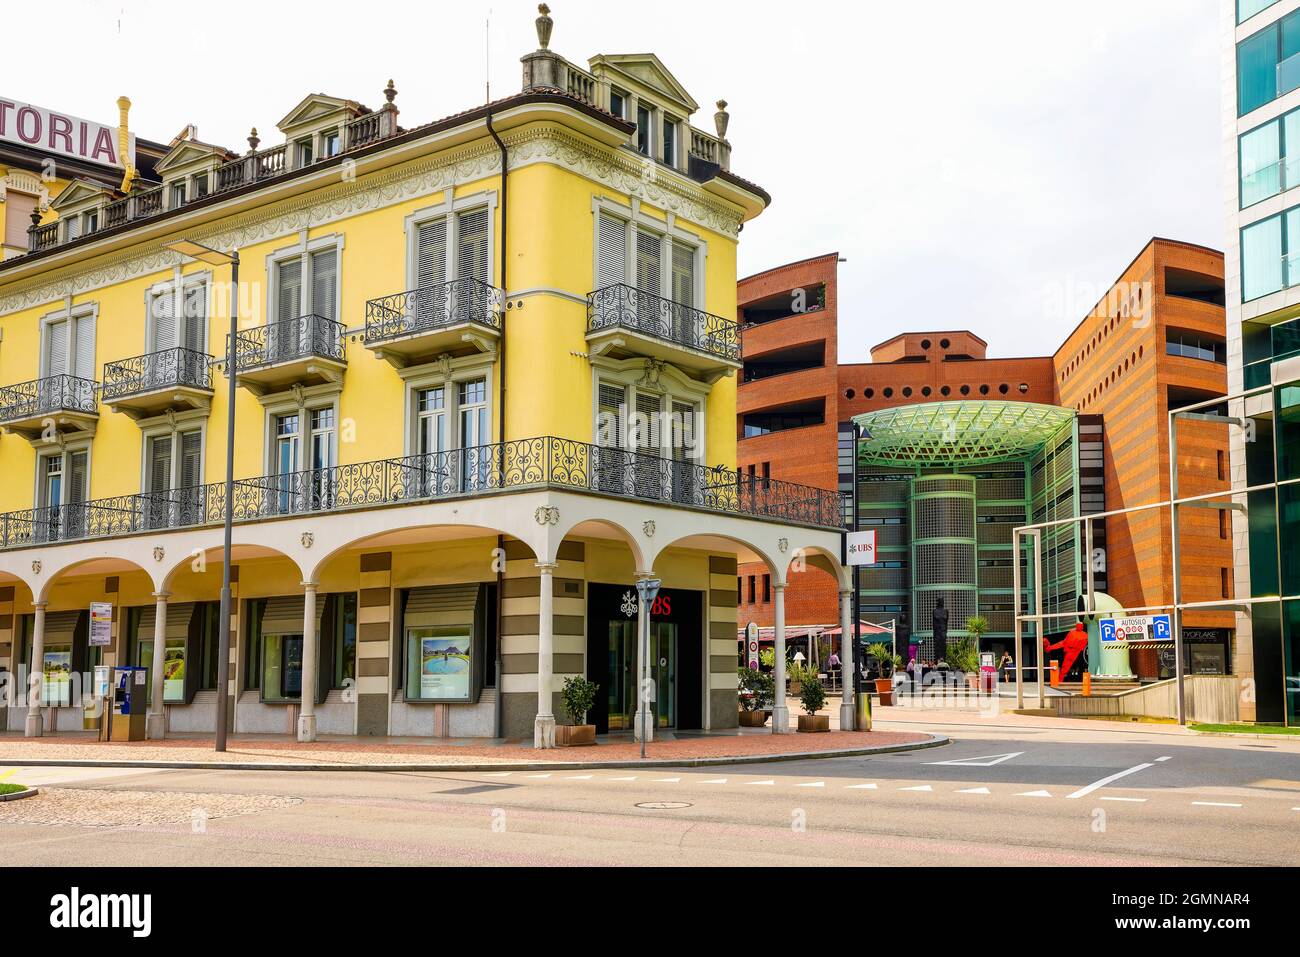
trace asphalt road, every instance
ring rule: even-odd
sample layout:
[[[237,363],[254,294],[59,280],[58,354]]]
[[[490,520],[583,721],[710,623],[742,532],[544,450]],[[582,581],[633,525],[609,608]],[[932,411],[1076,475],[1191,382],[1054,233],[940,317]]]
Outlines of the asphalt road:
[[[8,780],[48,786],[75,810],[79,789],[115,792],[97,800],[174,802],[182,819],[145,825],[85,827],[74,823],[25,823],[43,797],[0,805],[0,840],[6,865],[440,865],[788,865],[996,864],[1078,866],[1139,866],[1157,864],[1294,865],[1300,862],[1300,742],[1177,737],[1159,734],[934,726],[954,739],[948,747],[898,755],[683,770],[495,773],[155,771],[45,768],[19,772]],[[221,817],[235,795],[293,797],[290,805]],[[189,808],[204,809],[190,821]]]

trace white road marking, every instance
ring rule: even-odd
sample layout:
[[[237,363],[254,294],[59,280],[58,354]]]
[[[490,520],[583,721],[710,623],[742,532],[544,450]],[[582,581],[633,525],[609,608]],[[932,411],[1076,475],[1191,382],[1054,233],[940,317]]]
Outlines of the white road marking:
[[[637,779],[636,776],[623,776],[619,777],[612,777],[607,780],[614,781],[634,781]]]
[[[758,781],[748,782],[751,786],[759,785],[758,786],[775,786],[775,781],[771,779]]]
[[[814,782],[802,783],[796,786],[803,788],[825,788],[825,783],[821,781]]]
[[[977,788],[961,789],[955,793],[974,794],[980,794],[985,795],[992,794],[988,787],[975,787]]]
[[[1158,762],[1165,762],[1171,760],[1171,756],[1163,756],[1155,759]]]
[[[549,773],[542,774],[536,774],[528,775],[529,778],[538,779],[547,779],[553,776]]]
[[[724,778],[708,780],[701,782],[702,784],[715,785],[725,785],[728,779]]]
[[[1049,798],[1053,796],[1046,790],[1036,790],[1038,791],[1024,792],[1015,795],[1020,796],[1039,798]]]
[[[927,762],[931,765],[966,766],[973,767],[990,767],[1007,761],[1026,753],[1022,751],[1002,754],[948,760],[936,762]]]
[[[1079,799],[1115,781],[1153,766],[1154,764],[1147,762],[1108,776],[1097,781],[1066,796],[1069,799]]]
[[[1207,802],[1197,801],[1193,801],[1192,804],[1196,806],[1218,807],[1229,808],[1241,808],[1243,805],[1239,803]]]
[[[591,780],[594,776],[589,774],[587,775],[581,775],[573,776],[566,778],[569,780]]]
[[[679,777],[667,777],[669,778],[654,779],[654,783],[679,783],[682,779]]]
[[[847,786],[847,789],[869,789],[873,790],[878,788],[877,784],[873,783],[868,783],[864,784]],[[1300,811],[1300,808],[1296,809]]]
[[[934,791],[931,785],[922,785],[920,786],[915,786],[900,788],[899,791],[906,791],[929,792]]]
[[[488,773],[484,776],[493,777],[504,777],[512,775],[515,772],[508,771],[503,772],[494,772]]]
[[[1149,799],[1143,798],[1124,797],[1110,796],[1105,796],[1100,798],[1102,801],[1140,803],[1144,803]]]

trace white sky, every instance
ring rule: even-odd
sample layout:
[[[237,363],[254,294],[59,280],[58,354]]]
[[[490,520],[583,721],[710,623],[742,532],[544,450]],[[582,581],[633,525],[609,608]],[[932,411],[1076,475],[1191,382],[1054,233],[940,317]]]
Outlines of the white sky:
[[[841,252],[840,360],[865,362],[869,346],[904,330],[970,328],[990,342],[990,356],[1050,354],[1153,234],[1223,248],[1218,1],[1210,0],[903,0],[756,2],[553,0],[553,49],[579,64],[595,53],[656,52],[702,106],[694,124],[711,131],[715,99],[730,101],[733,171],[767,188],[774,203],[741,237],[741,275],[832,250]],[[484,99],[484,23],[492,12],[491,75],[494,98],[520,89],[519,56],[535,47],[536,4],[517,0],[461,0],[451,3],[225,0],[215,5],[139,0],[73,0],[62,8],[56,42],[12,44],[0,72],[0,94],[103,122],[115,123],[117,95],[131,96],[133,130],[164,142],[191,121],[203,139],[241,150],[250,125],[276,143],[275,123],[309,91],[348,96],[377,108],[386,79],[394,78],[404,125],[411,126],[469,108]]]

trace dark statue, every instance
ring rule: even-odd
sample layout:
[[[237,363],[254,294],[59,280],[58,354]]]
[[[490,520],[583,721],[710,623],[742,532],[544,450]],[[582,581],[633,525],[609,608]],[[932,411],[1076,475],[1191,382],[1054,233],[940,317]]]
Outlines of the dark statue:
[[[936,602],[932,617],[932,626],[935,651],[935,663],[945,660],[947,640],[949,613],[944,604],[944,600],[940,597]]]

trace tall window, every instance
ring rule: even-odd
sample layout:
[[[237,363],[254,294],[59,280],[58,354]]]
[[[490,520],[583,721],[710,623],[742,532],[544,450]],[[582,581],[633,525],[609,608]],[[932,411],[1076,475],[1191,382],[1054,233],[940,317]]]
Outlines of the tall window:
[[[43,332],[43,356],[42,367],[46,376],[71,375],[86,379],[95,379],[95,319],[92,313],[83,314],[56,319],[46,323]]]
[[[416,395],[417,433],[417,454],[427,456],[446,451],[448,447],[447,436],[447,417],[446,386],[437,387],[419,390]]]
[[[1300,184],[1300,110],[1294,110],[1242,135],[1239,142],[1240,204],[1245,208]]]
[[[649,157],[653,157],[652,114],[650,109],[642,105],[637,106],[637,127],[636,134],[638,151]]]
[[[665,116],[663,121],[662,140],[662,161],[669,166],[677,166],[677,140],[678,120]]]
[[[601,211],[598,218],[596,288],[600,289],[627,282],[626,268],[627,256],[627,225],[625,221]]]
[[[5,245],[18,250],[27,250],[29,246],[29,237],[27,231],[31,224],[31,215],[39,203],[38,197],[8,189],[6,193],[6,201],[5,230],[2,238]]]
[[[455,288],[447,288],[454,280],[475,280],[486,285],[491,283],[490,245],[489,236],[491,211],[486,205],[447,216],[440,216],[420,223],[415,231],[414,265],[417,293],[411,308],[412,320],[417,324],[444,322],[466,307],[487,306],[479,301],[484,295],[484,289],[471,283],[458,283]]]
[[[1238,112],[1243,115],[1300,86],[1300,11],[1289,15],[1237,44]]]
[[[56,541],[78,536],[84,532],[85,509],[81,507],[88,497],[88,452],[82,450],[48,454],[38,457],[38,504],[42,510],[42,516],[34,524],[33,532],[39,540]]]
[[[161,352],[180,348],[202,353],[204,347],[204,329],[207,313],[207,288],[205,283],[190,282],[178,288],[174,284],[158,290],[150,296],[150,315],[152,330],[151,352]]]

